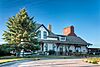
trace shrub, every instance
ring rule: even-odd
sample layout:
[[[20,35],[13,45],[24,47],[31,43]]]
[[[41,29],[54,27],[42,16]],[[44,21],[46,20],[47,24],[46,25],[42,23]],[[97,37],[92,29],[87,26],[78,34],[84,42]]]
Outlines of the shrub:
[[[0,56],[4,56],[11,55],[10,50],[11,50],[9,45],[8,44],[4,44],[0,46]]]

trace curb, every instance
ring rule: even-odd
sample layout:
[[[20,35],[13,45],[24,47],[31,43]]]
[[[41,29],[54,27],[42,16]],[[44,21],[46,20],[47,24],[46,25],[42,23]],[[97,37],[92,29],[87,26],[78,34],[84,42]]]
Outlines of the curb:
[[[13,61],[0,64],[0,67],[5,66],[11,65],[17,63],[19,63],[31,61],[32,60],[15,60],[17,61]]]
[[[0,67],[10,65],[14,64],[18,61],[14,61],[12,62],[8,62],[0,64]]]

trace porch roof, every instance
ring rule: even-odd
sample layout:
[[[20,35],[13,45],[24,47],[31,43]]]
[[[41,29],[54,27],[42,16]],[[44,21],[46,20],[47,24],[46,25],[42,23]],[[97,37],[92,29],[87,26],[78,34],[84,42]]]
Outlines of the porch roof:
[[[80,45],[92,45],[88,43],[79,37],[73,36],[66,36],[66,41],[53,40],[40,40],[40,42],[50,43],[54,43],[67,44]]]

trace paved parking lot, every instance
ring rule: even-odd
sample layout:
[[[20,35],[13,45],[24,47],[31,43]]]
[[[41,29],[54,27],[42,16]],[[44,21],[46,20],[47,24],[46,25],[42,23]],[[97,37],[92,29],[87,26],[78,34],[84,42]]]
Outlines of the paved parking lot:
[[[20,67],[100,67],[100,65],[99,64],[95,64],[87,63],[84,62],[80,59],[49,59],[47,60],[43,60],[33,61],[21,63],[17,66]]]

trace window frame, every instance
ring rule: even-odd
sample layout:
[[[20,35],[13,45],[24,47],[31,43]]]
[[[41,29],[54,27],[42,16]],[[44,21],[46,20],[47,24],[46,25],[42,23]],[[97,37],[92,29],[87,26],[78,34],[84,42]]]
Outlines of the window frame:
[[[41,32],[42,31],[38,30],[38,35],[37,36],[40,40],[41,38]]]
[[[66,41],[66,37],[61,37],[60,35],[59,40],[62,41]],[[63,38],[65,39],[62,39]]]
[[[45,31],[43,31],[43,39],[47,39],[47,32]]]

